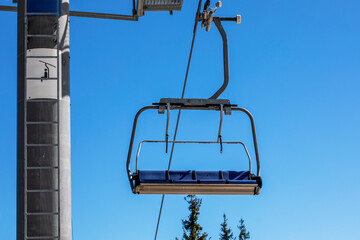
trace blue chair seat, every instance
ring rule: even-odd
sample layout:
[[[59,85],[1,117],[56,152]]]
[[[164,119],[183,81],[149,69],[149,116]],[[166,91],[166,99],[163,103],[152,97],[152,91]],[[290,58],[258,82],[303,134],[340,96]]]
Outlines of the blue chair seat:
[[[257,184],[257,180],[249,180],[249,171],[178,171],[174,170],[170,171],[161,171],[143,170],[139,170],[136,185],[143,184],[152,184],[150,183],[159,184]]]

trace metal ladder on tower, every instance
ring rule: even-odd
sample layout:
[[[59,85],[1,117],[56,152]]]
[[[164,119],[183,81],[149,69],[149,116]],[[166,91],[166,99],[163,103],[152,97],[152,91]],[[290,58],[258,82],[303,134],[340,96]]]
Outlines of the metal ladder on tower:
[[[25,0],[25,63],[24,119],[24,147],[24,213],[24,239],[49,240],[60,239],[60,176],[59,113],[59,106],[61,82],[60,78],[59,19],[61,14],[61,10],[60,6],[61,0],[56,0],[56,12],[30,11],[28,5],[29,0]],[[39,16],[56,18],[55,32],[48,33],[38,32],[29,32],[29,20],[34,17],[41,17]],[[29,39],[50,39],[55,40],[56,48],[47,50],[56,54],[33,54],[28,47]],[[31,97],[28,90],[36,85],[39,86],[52,85],[56,84],[56,94],[52,97]],[[44,76],[32,76],[29,74],[34,62],[40,62],[44,64]],[[52,69],[56,68],[56,75],[50,75],[49,65]],[[47,90],[46,86],[43,90]]]

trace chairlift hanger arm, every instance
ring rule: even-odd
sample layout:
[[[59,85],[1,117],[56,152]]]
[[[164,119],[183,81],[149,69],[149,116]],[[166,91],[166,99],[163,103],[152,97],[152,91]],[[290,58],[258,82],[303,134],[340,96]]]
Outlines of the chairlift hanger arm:
[[[241,17],[239,14],[235,17],[215,17],[213,16],[217,9],[222,6],[220,1],[217,3],[215,8],[209,8],[210,4],[210,0],[207,0],[204,6],[203,13],[197,12],[197,15],[195,19],[196,22],[202,22],[202,27],[209,31],[211,26],[211,23],[214,22],[218,30],[221,35],[223,42],[223,54],[224,76],[224,81],[222,85],[209,99],[217,99],[225,90],[228,85],[229,81],[229,65],[228,42],[226,32],[222,26],[221,21],[235,21],[238,25],[241,21]]]
[[[221,22],[220,18],[216,17],[214,17],[213,20],[217,28],[221,35],[223,42],[223,55],[224,75],[224,80],[223,84],[218,91],[213,94],[214,95],[209,98],[211,99],[217,99],[225,90],[228,85],[229,81],[229,65],[228,46],[228,42],[226,33],[221,24]]]

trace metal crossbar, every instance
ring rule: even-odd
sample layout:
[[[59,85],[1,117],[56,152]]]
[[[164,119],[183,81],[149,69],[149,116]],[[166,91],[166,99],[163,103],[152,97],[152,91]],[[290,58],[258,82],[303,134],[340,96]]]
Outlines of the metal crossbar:
[[[121,20],[134,21],[138,21],[139,16],[135,15],[123,15],[119,14],[99,13],[90,12],[76,11],[69,11],[69,16],[78,17],[95,18],[102,19]],[[18,10],[16,6],[0,6],[0,11],[4,11],[15,12]],[[56,16],[59,14],[50,12],[48,13],[27,13],[24,15],[43,16]]]

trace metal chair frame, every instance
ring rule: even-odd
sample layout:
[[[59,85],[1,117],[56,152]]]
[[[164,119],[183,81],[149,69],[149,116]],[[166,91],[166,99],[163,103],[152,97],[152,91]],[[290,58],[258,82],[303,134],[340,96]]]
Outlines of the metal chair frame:
[[[126,165],[130,186],[135,194],[134,178],[138,171],[138,162],[141,146],[144,142],[163,143],[189,143],[212,144],[218,143],[223,144],[241,144],[244,148],[249,159],[249,177],[260,178],[260,161],[255,126],[254,120],[252,114],[247,109],[229,104],[224,104],[224,99],[183,99],[176,101],[173,101],[177,99],[163,99],[160,103],[150,106],[146,106],[139,110],[135,116],[133,126],[130,142]],[[170,110],[205,110],[220,111],[220,117],[219,136],[218,141],[168,141],[168,129],[170,114]],[[257,168],[256,171],[256,175],[251,174],[251,157],[244,143],[240,142],[221,142],[221,132],[223,111],[228,115],[233,111],[237,111],[245,113],[248,117],[251,124],[253,143],[255,154]],[[166,135],[165,140],[144,140],[139,143],[136,158],[136,171],[132,174],[130,165],[138,120],[142,113],[148,110],[157,110],[160,114],[164,113],[165,109],[167,110],[167,118]],[[190,102],[190,104],[183,104],[184,100]]]

